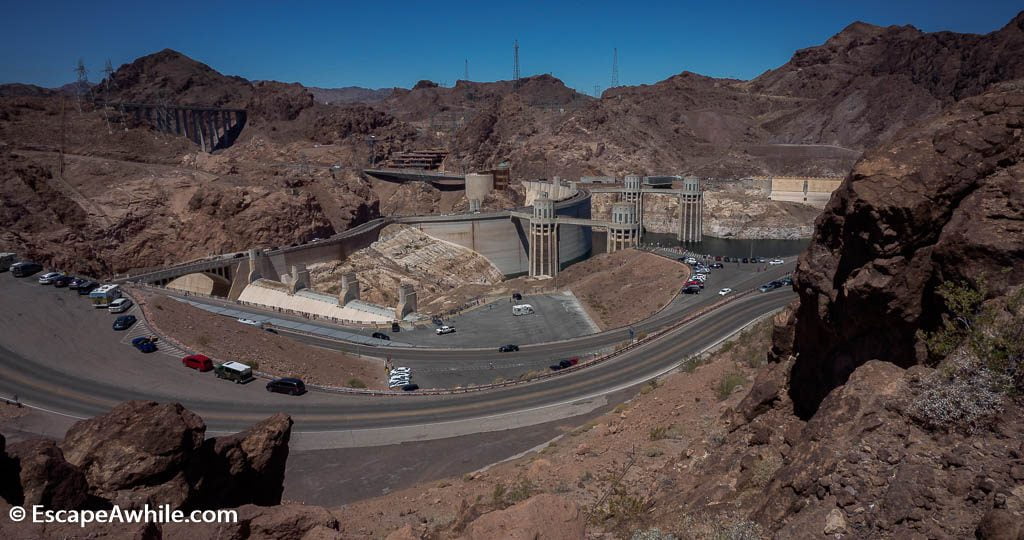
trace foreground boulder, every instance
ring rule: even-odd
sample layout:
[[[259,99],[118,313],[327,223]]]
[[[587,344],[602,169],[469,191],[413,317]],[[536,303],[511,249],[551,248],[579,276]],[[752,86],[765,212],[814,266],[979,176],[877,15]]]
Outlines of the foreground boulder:
[[[155,402],[133,401],[122,404],[104,415],[74,423],[60,446],[67,460],[84,471],[91,491],[94,495],[126,507],[136,507],[145,504],[169,504],[175,508],[183,508],[193,494],[185,473],[187,467],[202,446],[206,427],[202,419],[179,404],[160,404]]]
[[[41,505],[51,509],[72,509],[82,507],[88,500],[88,487],[85,476],[81,470],[66,461],[62,452],[52,440],[40,439],[33,439],[9,445],[7,452],[17,471],[17,486],[20,490],[20,500],[10,501],[23,506]]]

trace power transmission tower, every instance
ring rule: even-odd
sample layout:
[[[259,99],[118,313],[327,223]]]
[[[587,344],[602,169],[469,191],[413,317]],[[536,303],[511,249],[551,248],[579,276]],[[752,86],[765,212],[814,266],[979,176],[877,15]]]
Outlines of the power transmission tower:
[[[613,61],[612,68],[611,83],[610,87],[613,88],[619,86],[619,76],[618,63],[617,48],[613,48]]]
[[[79,112],[81,112],[81,96],[83,92],[83,89],[88,87],[88,80],[87,71],[82,58],[79,58],[75,71],[77,75],[76,90],[76,99]]]
[[[520,85],[520,72],[519,49],[518,40],[515,40],[514,45],[514,67],[513,74],[514,88],[518,89]]]
[[[105,86],[105,90],[109,91],[112,78],[112,75],[114,71],[110,59],[107,59],[105,65],[103,72],[105,76],[104,78]]]
[[[464,75],[463,80],[469,81],[468,60],[468,59],[465,60],[464,71]]]
[[[600,86],[596,84],[595,84],[593,88],[594,88],[594,97],[600,97]]]

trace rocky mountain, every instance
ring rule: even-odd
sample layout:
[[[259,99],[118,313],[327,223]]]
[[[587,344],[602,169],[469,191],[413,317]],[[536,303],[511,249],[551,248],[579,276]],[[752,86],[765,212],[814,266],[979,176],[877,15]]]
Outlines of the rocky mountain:
[[[790,390],[799,413],[810,416],[830,390],[843,383],[854,369],[871,359],[882,359],[906,367],[928,361],[928,349],[918,330],[933,331],[941,326],[945,303],[938,290],[944,282],[969,283],[995,297],[1024,282],[1024,169],[1024,81],[1000,84],[983,94],[960,101],[944,113],[898,134],[895,141],[867,153],[840,187],[818,222],[812,243],[800,259],[794,282],[801,299],[791,344],[781,339],[777,346],[785,354],[798,354]]]
[[[372,89],[353,86],[339,88],[327,88],[309,87],[308,89],[313,95],[316,102],[326,104],[371,103],[375,103],[387,99],[398,89],[390,88]]]

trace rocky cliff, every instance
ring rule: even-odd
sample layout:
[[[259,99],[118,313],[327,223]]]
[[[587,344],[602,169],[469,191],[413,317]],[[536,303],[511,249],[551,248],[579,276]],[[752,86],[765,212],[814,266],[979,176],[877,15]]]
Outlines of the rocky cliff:
[[[928,353],[918,330],[931,331],[941,326],[944,303],[937,290],[943,282],[966,282],[986,289],[989,296],[1003,295],[1010,286],[1024,282],[1024,167],[1024,82],[1005,83],[984,94],[961,101],[941,115],[901,133],[897,141],[869,152],[843,183],[817,223],[812,244],[800,258],[794,284],[800,296],[792,344],[776,343],[780,351],[799,355],[793,370],[792,398],[800,414],[811,415],[828,392],[845,381],[854,368],[871,359],[883,359],[904,367],[924,362]]]

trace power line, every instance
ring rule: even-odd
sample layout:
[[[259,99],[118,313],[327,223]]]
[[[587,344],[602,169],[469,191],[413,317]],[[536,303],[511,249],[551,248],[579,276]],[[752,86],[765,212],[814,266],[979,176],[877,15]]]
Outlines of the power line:
[[[612,68],[611,83],[610,88],[619,87],[619,76],[618,61],[617,48],[613,48],[613,59]]]
[[[515,40],[514,45],[514,67],[513,74],[514,88],[519,88],[520,84],[520,70],[519,49],[518,40]]]

